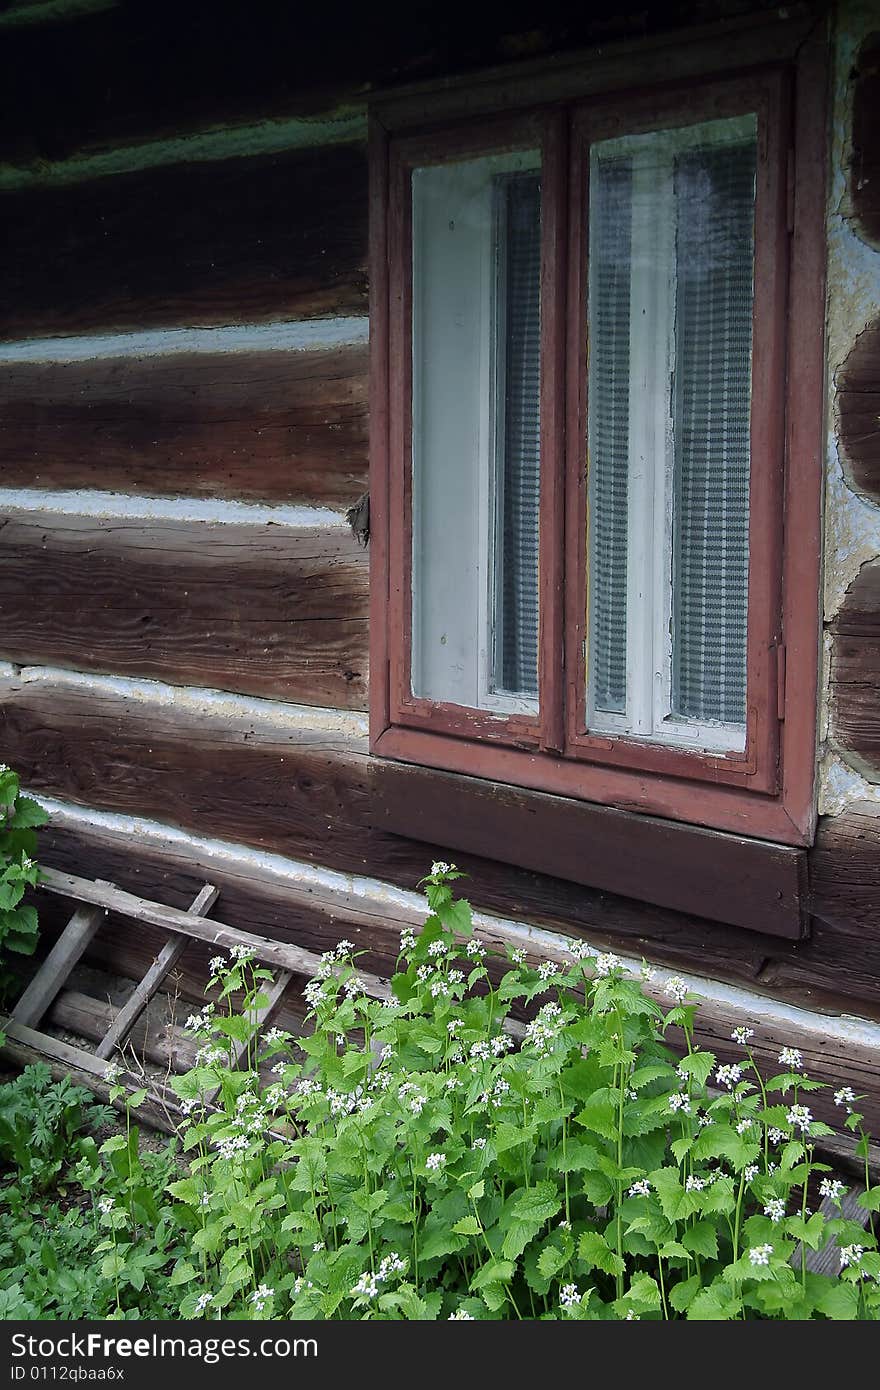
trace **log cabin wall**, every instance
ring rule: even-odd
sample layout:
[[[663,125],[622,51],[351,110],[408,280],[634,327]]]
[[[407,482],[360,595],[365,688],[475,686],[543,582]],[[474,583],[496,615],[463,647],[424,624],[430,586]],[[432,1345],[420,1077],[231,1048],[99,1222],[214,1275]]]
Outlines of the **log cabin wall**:
[[[343,515],[367,488],[367,186],[365,89],[707,20],[699,5],[643,5],[636,20],[593,6],[589,19],[526,3],[510,6],[505,29],[472,15],[466,42],[417,18],[390,35],[367,24],[331,39],[329,21],[249,16],[245,33],[236,5],[211,5],[211,33],[159,3],[141,20],[120,5],[35,24],[11,7],[0,19],[8,118],[0,127],[0,219],[10,245],[0,275],[0,754],[52,811],[42,850],[47,862],[183,906],[206,876],[222,889],[223,917],[250,929],[322,946],[356,930],[371,969],[389,970],[396,952],[395,913],[418,906],[417,880],[450,845],[384,833],[376,813],[378,774],[366,743],[368,560]],[[878,453],[880,240],[877,205],[878,33],[876,6],[845,1],[835,9],[829,251],[825,642],[818,835],[809,855],[810,933],[802,942],[719,922],[712,914],[621,896],[456,849],[474,904],[540,945],[546,932],[574,935],[694,977],[709,1002],[705,1026],[722,1054],[732,1019],[760,1018],[769,1055],[780,1042],[801,1042],[816,1072],[867,1085],[880,1047],[880,464]],[[337,927],[284,898],[292,882],[317,894],[348,890],[362,906],[355,928],[339,908]],[[103,951],[115,969],[142,968],[156,948],[151,934],[116,925]],[[413,781],[409,795],[440,798],[438,783]],[[197,993],[200,956],[194,947],[184,977]],[[759,6],[711,6],[712,20]]]

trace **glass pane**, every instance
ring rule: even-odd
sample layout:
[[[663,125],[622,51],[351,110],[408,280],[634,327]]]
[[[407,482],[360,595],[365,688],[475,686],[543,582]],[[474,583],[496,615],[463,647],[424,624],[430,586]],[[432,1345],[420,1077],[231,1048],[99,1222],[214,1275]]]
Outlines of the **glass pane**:
[[[748,116],[599,142],[591,148],[588,289],[588,373],[589,579],[588,718],[592,727],[724,748],[740,746],[745,716],[748,582],[749,448],[756,146],[756,118]]]
[[[589,379],[590,577],[590,667],[593,705],[600,711],[623,712],[626,707],[627,538],[629,451],[631,223],[632,170],[629,158],[597,161],[591,181],[589,251],[589,311],[590,333]]]
[[[535,176],[505,176],[498,182],[497,203],[499,214],[499,298],[496,329],[499,364],[496,406],[496,561],[494,606],[495,636],[492,685],[497,690],[538,695],[538,597],[540,378],[540,179]]]
[[[751,360],[755,146],[698,149],[682,154],[676,162],[675,191],[679,211],[676,253],[677,299],[675,383],[675,477],[673,646],[674,662],[672,713],[687,719],[745,723]]]
[[[537,708],[537,576],[540,235],[540,159],[537,151],[521,151],[416,170],[413,175],[413,334],[412,537],[413,609],[412,690],[435,701],[501,711]]]

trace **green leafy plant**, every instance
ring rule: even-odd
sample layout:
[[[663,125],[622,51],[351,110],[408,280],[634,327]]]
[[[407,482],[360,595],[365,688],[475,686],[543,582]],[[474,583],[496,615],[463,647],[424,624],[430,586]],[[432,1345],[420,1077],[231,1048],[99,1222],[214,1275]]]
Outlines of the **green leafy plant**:
[[[15,977],[2,962],[7,952],[30,956],[35,950],[38,931],[37,913],[34,907],[22,902],[27,888],[37,885],[40,871],[34,857],[36,853],[36,829],[46,823],[48,816],[34,799],[21,795],[19,777],[3,763],[0,767],[0,1001]]]
[[[75,1085],[66,1077],[54,1083],[48,1066],[38,1063],[27,1067],[12,1081],[0,1087],[0,1163],[12,1169],[11,1175],[19,1188],[28,1192],[45,1190],[57,1179],[65,1166],[77,1157],[83,1132],[105,1122],[113,1112],[104,1106],[94,1105],[91,1091]]]
[[[874,1319],[880,1309],[880,1261],[873,1232],[848,1219],[811,1210],[819,1193],[839,1203],[845,1189],[816,1155],[816,1142],[833,1132],[805,1104],[820,1085],[806,1076],[796,1049],[782,1049],[779,1074],[764,1079],[750,1049],[751,1029],[736,1030],[742,1061],[726,1065],[693,1044],[696,1003],[675,976],[665,981],[666,1009],[612,957],[577,943],[533,969],[520,951],[510,951],[502,974],[472,930],[470,906],[453,896],[454,867],[436,863],[425,883],[430,912],[422,933],[405,932],[389,999],[368,999],[348,941],[324,956],[319,976],[306,987],[314,1028],[296,1042],[275,1028],[256,1037],[266,975],[246,954],[212,961],[214,1001],[188,1021],[201,1040],[198,1066],[175,1084],[187,1116],[180,1133],[191,1171],[169,1185],[183,1248],[169,1275],[185,1317],[448,1319]],[[805,1254],[833,1237],[841,1248],[840,1273],[832,1276],[810,1273]],[[852,1091],[842,1086],[835,1095],[850,1131],[861,1128]],[[235,1043],[250,1047],[251,1069],[230,1066]],[[869,1213],[880,1208],[880,1188],[870,1188],[859,1200]],[[684,1056],[667,1046],[666,1032],[683,1029]],[[256,1064],[271,1065],[273,1084],[262,1086]],[[525,1025],[511,1018],[513,1005],[530,1016]]]

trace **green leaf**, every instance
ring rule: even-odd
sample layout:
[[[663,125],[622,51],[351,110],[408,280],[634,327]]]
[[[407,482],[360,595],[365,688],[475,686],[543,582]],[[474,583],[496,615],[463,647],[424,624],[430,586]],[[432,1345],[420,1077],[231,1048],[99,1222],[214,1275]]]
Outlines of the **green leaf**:
[[[726,1284],[719,1282],[699,1291],[690,1303],[687,1310],[688,1320],[701,1320],[724,1321],[738,1317],[742,1306],[740,1300]]]
[[[588,1230],[582,1233],[578,1243],[578,1258],[588,1271],[594,1268],[611,1275],[622,1274],[625,1269],[624,1261],[610,1247],[605,1239],[597,1232]]]
[[[693,1077],[699,1086],[704,1086],[715,1066],[717,1060],[715,1054],[707,1051],[698,1051],[682,1058],[679,1065],[682,1071]]]
[[[538,1268],[542,1276],[547,1279],[552,1279],[565,1266],[568,1257],[564,1251],[554,1244],[548,1244],[541,1250],[538,1260]]]
[[[702,1284],[701,1275],[694,1275],[689,1278],[676,1284],[671,1290],[668,1296],[670,1304],[677,1312],[685,1312],[701,1289]]]
[[[17,830],[28,828],[38,828],[48,823],[49,817],[47,812],[34,800],[26,796],[19,796],[15,804],[15,810],[13,816],[8,824],[10,829]]]
[[[880,1211],[880,1186],[875,1186],[870,1188],[858,1195],[857,1200],[859,1206],[868,1211]]]
[[[815,1301],[815,1308],[831,1320],[856,1320],[858,1315],[859,1293],[856,1285],[839,1281],[829,1281],[826,1288]]]
[[[716,1229],[711,1222],[703,1220],[697,1222],[683,1233],[681,1237],[681,1242],[685,1249],[693,1253],[713,1259],[718,1256],[718,1246]]]
[[[606,1139],[613,1140],[617,1138],[618,1115],[618,1098],[610,1088],[598,1088],[584,1107],[575,1116],[575,1122]]]
[[[472,1291],[484,1290],[492,1285],[509,1283],[514,1276],[516,1267],[514,1261],[506,1260],[491,1259],[480,1268],[471,1280],[470,1287]]]
[[[478,1236],[481,1232],[480,1222],[473,1216],[465,1216],[453,1225],[452,1229],[454,1233],[465,1236]]]

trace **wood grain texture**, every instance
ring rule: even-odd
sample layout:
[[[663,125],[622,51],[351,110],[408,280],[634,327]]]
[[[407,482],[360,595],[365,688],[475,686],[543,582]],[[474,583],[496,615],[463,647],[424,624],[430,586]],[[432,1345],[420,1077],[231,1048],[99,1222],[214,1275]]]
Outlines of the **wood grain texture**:
[[[880,802],[863,801],[851,804],[838,816],[821,818],[816,843],[810,857],[811,884],[813,895],[813,911],[818,919],[849,929],[853,934],[852,950],[857,951],[856,938],[859,933],[867,943],[880,934]]]
[[[857,56],[852,76],[854,87],[852,98],[852,145],[850,179],[850,197],[854,215],[854,229],[873,246],[880,246],[880,32],[874,32],[864,40]]]
[[[479,854],[485,858],[508,862],[596,888],[647,898],[654,905],[685,911],[768,934],[798,939],[805,933],[806,852],[712,831],[428,769],[387,764],[377,769],[373,815],[376,828]]]
[[[862,566],[856,578],[847,590],[840,608],[829,626],[832,637],[830,671],[831,737],[870,780],[880,780],[880,562],[872,562]]]
[[[366,304],[367,179],[365,155],[359,147],[343,147],[164,168],[97,179],[63,188],[0,193],[0,218],[8,248],[0,264],[0,337],[11,338],[178,325],[193,326],[365,312]]]
[[[836,374],[839,443],[845,476],[852,487],[871,501],[880,502],[880,319],[875,319],[857,337],[846,359]],[[876,180],[880,187],[880,167]]]
[[[352,504],[367,486],[367,349],[361,345],[328,350],[231,353],[107,359],[71,364],[0,365],[0,470],[4,486],[97,489],[157,496],[176,495],[317,504],[342,509]]]
[[[157,520],[139,521],[18,512],[0,513],[0,657],[22,664],[46,663],[88,671],[145,677],[317,705],[362,708],[367,701],[368,559],[345,528],[299,531],[276,525],[248,526]]]

